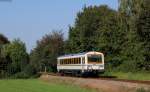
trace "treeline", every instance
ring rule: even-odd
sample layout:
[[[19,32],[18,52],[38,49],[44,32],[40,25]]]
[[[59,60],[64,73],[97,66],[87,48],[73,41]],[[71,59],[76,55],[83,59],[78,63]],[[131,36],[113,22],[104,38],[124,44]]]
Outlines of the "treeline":
[[[74,25],[69,27],[69,36],[67,40],[64,40],[62,31],[57,30],[43,36],[43,38],[37,41],[37,46],[32,50],[30,54],[26,53],[26,48],[24,43],[18,39],[10,42],[4,35],[0,35],[0,73],[0,77],[10,76],[17,77],[29,77],[43,71],[56,72],[56,58],[61,55],[66,54],[83,52],[90,51],[99,51],[105,53],[106,70],[111,71],[135,72],[140,71],[150,72],[150,5],[150,0],[119,0],[119,6],[118,10],[114,10],[105,5],[84,7],[82,11],[78,12],[75,21]]]
[[[84,7],[82,11],[77,14],[77,17],[74,26],[71,26],[69,30],[69,38],[67,41],[67,47],[66,52],[69,53],[75,53],[89,51],[93,50],[96,51],[100,51],[104,53],[105,55],[106,69],[112,71],[112,70],[119,71],[129,72],[146,71],[150,71],[150,0],[120,0],[119,3],[119,7],[118,11],[116,11],[112,9],[105,5],[101,6],[96,6]]]

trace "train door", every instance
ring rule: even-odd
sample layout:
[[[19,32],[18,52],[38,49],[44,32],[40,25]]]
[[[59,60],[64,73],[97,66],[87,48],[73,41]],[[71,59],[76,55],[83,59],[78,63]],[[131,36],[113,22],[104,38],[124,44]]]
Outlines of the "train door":
[[[82,72],[84,72],[85,64],[85,57],[81,57],[81,62],[82,68]]]

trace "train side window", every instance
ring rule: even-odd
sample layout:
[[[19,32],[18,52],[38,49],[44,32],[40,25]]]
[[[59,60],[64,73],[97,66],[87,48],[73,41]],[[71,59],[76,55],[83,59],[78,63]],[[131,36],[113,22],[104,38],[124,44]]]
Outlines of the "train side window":
[[[72,58],[72,62],[74,65],[74,58]]]
[[[75,65],[76,61],[73,59],[75,58],[72,59]]]
[[[82,63],[85,64],[85,59],[86,58],[82,57]]]
[[[67,59],[65,59],[65,63],[67,64]]]
[[[74,64],[77,62],[73,59],[75,58],[72,59]]]
[[[61,63],[61,58],[59,61],[60,65]]]
[[[67,58],[66,60],[65,58],[66,64],[68,64]]]
[[[71,64],[70,59],[68,59],[69,64]]]
[[[77,64],[77,62],[76,58],[74,58],[75,64]]]
[[[69,64],[68,58],[67,60],[67,64]]]
[[[75,64],[74,57],[73,59],[73,64]]]
[[[62,61],[62,64],[64,64],[64,58]]]
[[[79,65],[81,63],[80,58],[78,58],[79,62]]]
[[[66,64],[68,64],[67,59],[65,59]]]
[[[70,59],[71,63],[72,65],[73,63],[72,62],[72,58]]]
[[[72,64],[71,59],[69,59],[70,63],[71,64]]]
[[[81,64],[81,58],[79,58],[79,64]]]
[[[61,64],[63,64],[63,58],[61,61]]]
[[[70,65],[71,63],[71,59],[69,59]]]
[[[78,58],[75,58],[76,64],[78,64]]]
[[[67,63],[68,64],[69,64],[68,59],[66,59]]]
[[[66,59],[64,59],[64,64],[66,64]]]
[[[71,62],[73,65],[73,61],[71,57]]]
[[[63,64],[65,64],[64,59],[63,60]]]
[[[61,58],[61,64],[63,64],[63,60]]]
[[[70,64],[70,60],[68,59],[69,64]]]
[[[77,58],[78,62],[79,65],[80,63],[79,58]]]
[[[75,65],[77,63],[76,58],[74,58]]]

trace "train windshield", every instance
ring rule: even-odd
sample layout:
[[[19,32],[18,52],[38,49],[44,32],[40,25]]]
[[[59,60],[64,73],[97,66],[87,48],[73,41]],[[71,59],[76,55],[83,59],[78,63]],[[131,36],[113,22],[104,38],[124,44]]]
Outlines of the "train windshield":
[[[102,61],[102,56],[100,55],[88,55],[88,62],[91,63],[101,63]]]

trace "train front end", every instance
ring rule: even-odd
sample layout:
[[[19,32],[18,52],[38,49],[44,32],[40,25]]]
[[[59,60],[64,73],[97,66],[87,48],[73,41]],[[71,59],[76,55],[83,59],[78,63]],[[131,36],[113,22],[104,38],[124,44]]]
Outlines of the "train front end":
[[[86,54],[86,59],[85,57],[86,61],[85,59],[86,63],[85,61],[85,68],[84,66],[85,71],[83,72],[92,73],[96,73],[97,74],[105,72],[104,71],[104,57],[103,53],[95,52],[91,52]]]

